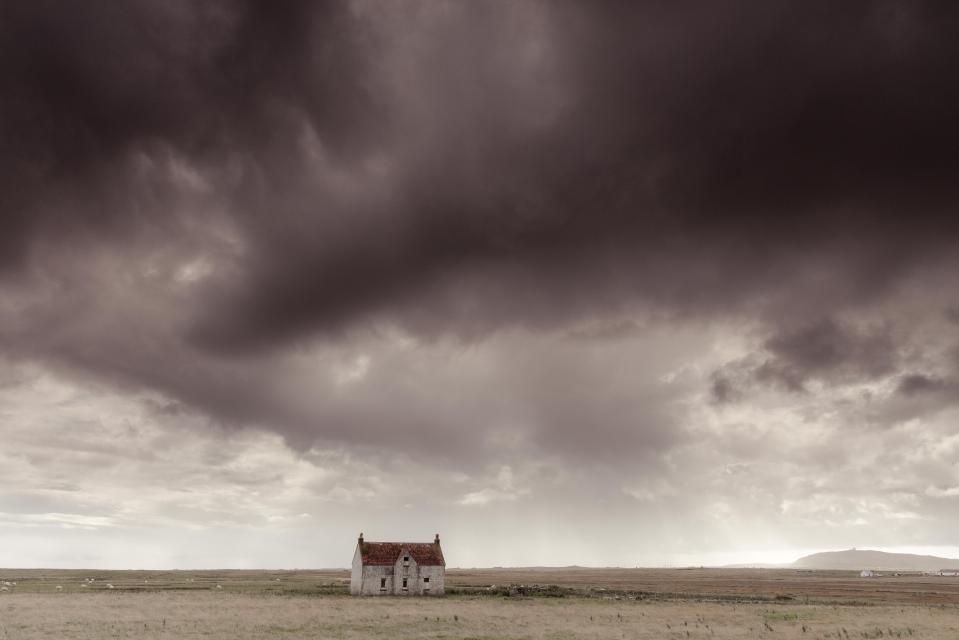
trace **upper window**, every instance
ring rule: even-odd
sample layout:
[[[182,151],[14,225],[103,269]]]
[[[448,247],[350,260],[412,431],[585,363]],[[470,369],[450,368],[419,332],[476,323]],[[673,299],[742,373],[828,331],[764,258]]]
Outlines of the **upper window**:
[[[405,562],[409,562],[409,556],[404,556],[403,561]]]
[[[424,577],[424,583],[429,583],[430,579],[429,577]]]

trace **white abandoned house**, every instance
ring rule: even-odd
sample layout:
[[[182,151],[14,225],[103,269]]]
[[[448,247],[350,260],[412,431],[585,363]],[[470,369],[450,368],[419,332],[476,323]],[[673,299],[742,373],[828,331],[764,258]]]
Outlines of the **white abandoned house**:
[[[438,533],[433,543],[377,542],[366,542],[361,532],[352,563],[351,586],[351,595],[443,595],[445,588],[445,564]]]

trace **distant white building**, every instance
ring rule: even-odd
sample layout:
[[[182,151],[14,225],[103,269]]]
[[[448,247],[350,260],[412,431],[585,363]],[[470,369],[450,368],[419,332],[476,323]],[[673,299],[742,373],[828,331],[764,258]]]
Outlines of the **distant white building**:
[[[867,569],[863,569],[860,574],[860,577],[872,577],[876,574],[871,570]]]
[[[443,595],[445,590],[445,564],[438,533],[433,543],[375,542],[367,542],[360,533],[352,565],[351,595]]]

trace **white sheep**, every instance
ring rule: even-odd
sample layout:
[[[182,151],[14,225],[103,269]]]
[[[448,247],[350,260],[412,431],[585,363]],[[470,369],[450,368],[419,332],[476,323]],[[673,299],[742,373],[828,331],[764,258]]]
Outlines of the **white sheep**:
[[[109,583],[106,585],[108,589],[112,589],[116,588],[110,583]]]
[[[0,586],[0,591],[8,591],[10,590],[9,587],[5,586]]]
[[[218,584],[216,585],[216,589],[222,589],[222,585]]]
[[[59,585],[57,585],[56,588],[57,591],[61,591],[63,590],[63,586]]]

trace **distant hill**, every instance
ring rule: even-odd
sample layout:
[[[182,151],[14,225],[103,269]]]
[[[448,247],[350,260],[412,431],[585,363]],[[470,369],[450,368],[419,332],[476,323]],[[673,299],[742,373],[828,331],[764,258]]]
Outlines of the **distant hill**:
[[[885,552],[870,550],[853,549],[841,551],[816,553],[799,558],[791,566],[796,568],[813,569],[858,570],[865,569],[915,571],[929,571],[959,568],[959,559],[944,558],[935,556]]]

